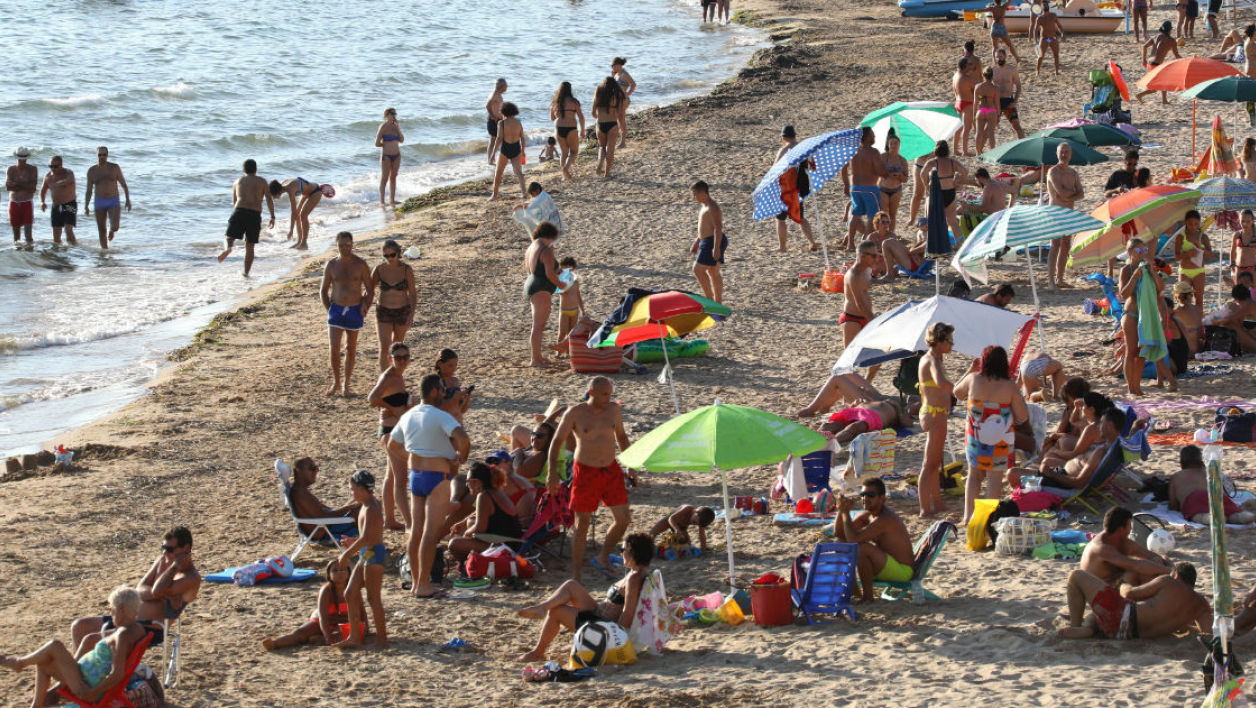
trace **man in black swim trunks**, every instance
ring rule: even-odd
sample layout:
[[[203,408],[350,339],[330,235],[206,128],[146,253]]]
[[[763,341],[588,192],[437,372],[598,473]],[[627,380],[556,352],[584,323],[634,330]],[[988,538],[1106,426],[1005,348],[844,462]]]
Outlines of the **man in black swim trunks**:
[[[719,4],[718,0],[699,0],[703,9],[703,23],[712,22],[716,20]]]
[[[999,105],[1000,113],[1009,121],[1019,140],[1025,136],[1019,120],[1018,104],[1022,86],[1016,65],[1007,63],[1007,53],[1005,49],[1000,49],[996,52],[993,81],[999,88]]]
[[[244,261],[244,275],[248,278],[254,258],[254,246],[259,242],[261,223],[261,204],[264,197],[270,214],[270,218],[268,228],[273,229],[275,222],[274,204],[265,179],[257,175],[257,164],[252,158],[244,162],[243,168],[245,175],[237,180],[233,187],[233,197],[234,209],[229,219],[225,239],[225,248],[217,257],[218,262],[222,262],[232,252],[234,240],[243,238],[247,246]]]
[[[497,160],[497,156],[500,146],[500,140],[498,134],[498,124],[503,118],[501,110],[504,103],[503,95],[508,88],[506,78],[497,78],[493,92],[486,103],[487,120],[486,125],[487,131],[490,138],[487,151],[488,163],[495,166]]]

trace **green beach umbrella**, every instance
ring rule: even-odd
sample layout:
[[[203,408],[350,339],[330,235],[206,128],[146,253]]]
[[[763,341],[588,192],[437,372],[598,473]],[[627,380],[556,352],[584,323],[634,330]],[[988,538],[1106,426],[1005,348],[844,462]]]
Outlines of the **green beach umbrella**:
[[[1059,145],[1066,144],[1072,149],[1071,165],[1091,165],[1108,161],[1106,156],[1081,143],[1065,138],[1036,135],[1005,143],[980,155],[979,161],[1003,165],[1026,166],[1054,166],[1058,161],[1056,153]]]
[[[717,400],[713,405],[702,407],[671,419],[651,431],[620,453],[619,460],[623,465],[652,472],[700,472],[714,469],[720,472],[724,503],[730,587],[733,581],[734,565],[732,543],[730,504],[725,470],[777,463],[791,455],[800,456],[820,449],[826,445],[826,438],[818,432],[773,414],[751,407],[723,404]]]
[[[1142,140],[1112,126],[1100,123],[1078,123],[1050,127],[1031,133],[1028,137],[1036,137],[1061,138],[1071,140],[1091,147],[1140,145]]]
[[[900,154],[909,161],[933,152],[937,141],[950,139],[962,125],[962,120],[954,107],[949,103],[933,101],[896,102],[869,114],[861,121],[860,126],[872,127],[875,137],[875,146],[883,150],[889,130],[893,128],[900,141]]]
[[[1256,101],[1256,79],[1238,75],[1232,75],[1201,82],[1182,92],[1182,96],[1197,99],[1231,102],[1251,102]]]

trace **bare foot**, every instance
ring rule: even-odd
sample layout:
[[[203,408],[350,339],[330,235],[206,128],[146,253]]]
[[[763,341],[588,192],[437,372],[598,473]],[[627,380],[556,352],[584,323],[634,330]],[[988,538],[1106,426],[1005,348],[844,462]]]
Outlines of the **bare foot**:
[[[819,411],[814,409],[810,406],[799,410],[795,414],[796,417],[805,418],[809,417],[813,417],[819,414]]]
[[[543,368],[548,367],[552,364],[549,360],[543,358],[539,360],[534,360],[529,363],[529,366],[536,368]]]
[[[0,666],[8,667],[9,668],[16,672],[21,671],[22,667],[17,657],[13,656],[4,656],[0,658]]]
[[[227,248],[227,249],[221,252],[217,257],[217,261],[220,263],[222,262],[231,254],[232,250],[231,248]]]
[[[1171,392],[1177,392],[1179,389],[1177,381],[1176,380],[1169,383],[1168,390]]]
[[[808,250],[813,252],[816,251],[820,250],[820,246],[816,243],[811,243],[808,249]]]
[[[333,644],[334,647],[340,650],[349,650],[361,648],[363,646],[361,639],[355,642],[350,639],[345,639],[340,642]]]
[[[492,194],[488,199],[487,201],[493,202],[494,201],[498,201],[501,197],[497,194]]]
[[[1057,286],[1062,289],[1073,289],[1072,285],[1064,281],[1060,281]]]
[[[340,386],[339,382],[335,382],[325,393],[326,396],[330,397],[338,395],[338,390]]]
[[[262,641],[262,645],[265,650],[270,651],[274,649],[275,642],[274,638],[267,637]]]
[[[343,397],[356,397],[356,393],[350,390],[347,384],[343,390]]]
[[[516,610],[517,615],[524,618],[535,619],[542,619],[545,615],[545,608],[541,605],[534,605]]]
[[[368,644],[372,649],[384,649],[389,648],[390,644],[386,637],[377,637]]]
[[[518,656],[516,660],[520,662],[536,662],[545,660],[546,656],[544,652],[534,650],[525,653]]]

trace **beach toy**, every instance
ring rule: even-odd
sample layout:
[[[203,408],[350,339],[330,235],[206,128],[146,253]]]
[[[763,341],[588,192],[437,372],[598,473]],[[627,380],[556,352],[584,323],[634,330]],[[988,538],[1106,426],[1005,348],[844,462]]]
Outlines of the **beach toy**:
[[[348,623],[343,623],[338,625],[342,638],[348,638],[351,633],[351,625]],[[366,634],[366,626],[364,622],[359,623],[359,632],[360,636]]]
[[[723,597],[721,593],[717,591],[698,597],[695,606],[699,609],[716,609],[723,603]]]
[[[738,625],[745,621],[745,615],[735,597],[731,597],[723,603],[717,611],[717,616],[726,623],[732,626]]]
[[[816,277],[814,273],[798,273],[797,287],[801,289],[809,288],[814,286]]]
[[[75,452],[67,450],[63,445],[58,445],[55,450],[54,454],[55,462],[62,464],[67,467],[71,466],[73,461],[74,453]]]
[[[825,292],[838,293],[844,291],[844,272],[843,270],[826,267],[823,274],[821,282],[821,290]]]
[[[1148,536],[1147,543],[1147,548],[1152,552],[1162,556],[1174,550],[1176,545],[1175,538],[1169,530],[1164,528],[1155,530]]]
[[[795,505],[795,514],[808,514],[814,512],[814,506],[810,499],[805,498],[798,501]]]
[[[320,189],[325,198],[331,199],[335,197],[336,192],[334,188],[331,184],[320,184]]]
[[[751,613],[756,624],[763,626],[779,626],[793,623],[793,608],[790,584],[786,579],[775,573],[767,573],[754,581],[751,587]]]
[[[604,621],[592,621],[584,624],[576,630],[568,665],[569,669],[578,669],[609,664],[633,664],[636,660],[635,649],[625,629],[617,623]]]
[[[701,624],[709,626],[719,621],[720,619],[716,611],[711,609],[703,609],[698,611],[698,620]]]
[[[1114,85],[1124,101],[1129,102],[1131,99],[1128,87],[1124,79],[1123,73],[1119,66],[1113,60],[1109,60],[1108,71]]]
[[[421,257],[421,248],[417,245],[413,245],[404,252],[404,256],[408,259],[412,260],[417,259]]]

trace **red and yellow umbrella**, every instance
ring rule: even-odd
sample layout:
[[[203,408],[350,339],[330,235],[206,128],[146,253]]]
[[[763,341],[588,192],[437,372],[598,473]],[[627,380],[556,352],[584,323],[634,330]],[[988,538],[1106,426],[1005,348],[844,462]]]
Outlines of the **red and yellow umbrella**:
[[[1153,68],[1138,81],[1136,85],[1145,90],[1174,91],[1184,91],[1206,81],[1232,75],[1242,75],[1235,65],[1204,57],[1192,56],[1174,60]],[[1195,153],[1195,109],[1196,101],[1192,102],[1192,161]]]
[[[731,309],[717,302],[689,292],[674,290],[656,292],[633,288],[616,309],[591,336],[588,343],[589,347],[624,346],[643,341],[677,336],[709,328],[731,314]]]
[[[1104,227],[1094,231],[1080,233],[1073,237],[1069,263],[1069,267],[1104,262],[1120,253],[1129,239],[1136,236],[1154,245],[1157,237],[1183,217],[1186,212],[1193,208],[1201,196],[1200,191],[1171,185],[1153,185],[1121,194],[1101,204],[1091,212],[1091,216],[1107,223]]]

